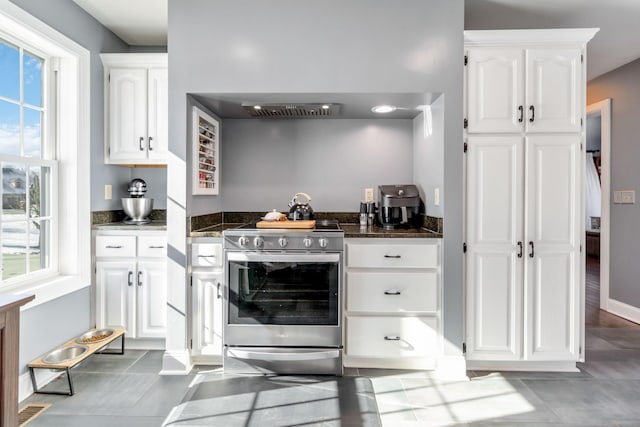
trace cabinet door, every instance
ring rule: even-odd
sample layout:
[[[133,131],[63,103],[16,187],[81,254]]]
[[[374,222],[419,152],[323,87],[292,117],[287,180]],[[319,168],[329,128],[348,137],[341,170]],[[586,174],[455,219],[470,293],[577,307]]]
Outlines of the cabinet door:
[[[579,354],[581,307],[581,255],[580,251],[581,235],[581,179],[582,173],[579,135],[565,136],[530,136],[527,141],[527,209],[528,215],[526,231],[527,249],[525,300],[525,329],[527,338],[525,342],[525,358],[535,360],[578,360]]]
[[[194,288],[193,301],[193,317],[194,323],[193,332],[193,355],[209,355],[222,356],[223,306],[223,298],[222,273],[208,273],[195,272],[193,275],[193,284]]]
[[[476,48],[468,50],[467,81],[467,106],[468,132],[472,133],[483,132],[521,132],[523,128],[522,120],[524,113],[521,108],[524,104],[524,50],[515,48]]]
[[[138,159],[146,159],[147,117],[147,70],[143,68],[138,69],[130,68],[114,68],[110,70],[109,95],[109,158],[111,163],[128,162]]]
[[[137,305],[138,333],[138,337],[147,338],[162,338],[166,336],[166,308],[167,304],[166,291],[166,262],[162,261],[140,261],[138,264],[138,270],[136,280],[137,295],[138,301]]]
[[[156,163],[166,163],[168,156],[168,74],[167,69],[155,68],[150,68],[148,74],[148,138],[147,142],[148,156],[148,160],[156,160]]]
[[[135,262],[117,261],[119,262],[102,262],[98,261],[96,264],[96,299],[97,303],[96,312],[96,319],[97,327],[100,328],[111,326],[123,326],[127,331],[127,336],[135,338],[135,323],[133,310],[135,302],[135,277],[136,267]]]
[[[577,49],[528,49],[527,54],[527,80],[526,91],[527,105],[526,124],[527,132],[578,132],[582,129],[580,121],[584,104],[582,96],[582,74],[581,51]]]
[[[467,358],[471,360],[517,360],[521,358],[522,338],[522,293],[523,263],[520,252],[523,230],[523,141],[519,136],[478,137],[468,138],[466,189],[466,212],[467,242],[466,269],[467,303]]]

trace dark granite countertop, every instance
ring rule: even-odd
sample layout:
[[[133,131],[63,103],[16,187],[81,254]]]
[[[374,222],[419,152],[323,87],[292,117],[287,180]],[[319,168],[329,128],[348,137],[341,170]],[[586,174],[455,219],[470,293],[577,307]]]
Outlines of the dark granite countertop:
[[[92,228],[95,230],[124,230],[147,231],[166,231],[167,229],[166,220],[152,220],[150,223],[141,225],[134,225],[126,224],[122,221],[118,222],[114,222],[99,224],[93,224]]]
[[[224,230],[236,228],[245,225],[242,223],[222,223],[218,224],[191,231],[189,237],[193,238],[212,237],[216,237],[221,238]]]
[[[398,229],[388,230],[378,226],[368,227],[362,227],[358,224],[340,224],[341,228],[344,230],[345,238],[443,238],[442,234],[431,231],[425,228]]]

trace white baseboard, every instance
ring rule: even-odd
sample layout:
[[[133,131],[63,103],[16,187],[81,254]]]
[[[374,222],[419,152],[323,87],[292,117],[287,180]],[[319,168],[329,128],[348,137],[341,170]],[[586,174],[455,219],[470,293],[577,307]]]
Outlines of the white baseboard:
[[[191,372],[193,365],[191,359],[189,350],[173,351],[168,351],[164,351],[162,369],[159,374],[162,375],[186,375]]]
[[[579,370],[576,366],[576,362],[570,361],[556,361],[552,362],[538,361],[493,361],[471,360],[467,360],[466,367],[469,370],[496,371],[537,371],[560,372],[579,372]]]
[[[18,400],[21,402],[33,394],[34,392],[30,375],[29,370],[19,376],[19,389]],[[57,371],[46,369],[35,369],[35,374],[38,388],[42,388],[56,378],[65,373],[62,371]]]
[[[609,299],[607,306],[607,311],[613,314],[636,323],[640,323],[640,308],[623,303],[619,301],[613,299]]]

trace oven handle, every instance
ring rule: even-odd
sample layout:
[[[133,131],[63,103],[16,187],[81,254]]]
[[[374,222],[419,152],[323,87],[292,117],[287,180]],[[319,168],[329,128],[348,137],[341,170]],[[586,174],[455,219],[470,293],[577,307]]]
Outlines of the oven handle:
[[[283,254],[250,253],[242,252],[235,252],[229,251],[226,258],[230,261],[261,262],[340,262],[340,253],[331,253],[311,254],[307,253]]]
[[[228,356],[240,359],[257,359],[267,361],[304,361],[309,360],[332,359],[339,358],[340,354],[339,350],[328,350],[324,351],[302,352],[279,353],[255,351],[251,351],[235,349],[227,349]]]

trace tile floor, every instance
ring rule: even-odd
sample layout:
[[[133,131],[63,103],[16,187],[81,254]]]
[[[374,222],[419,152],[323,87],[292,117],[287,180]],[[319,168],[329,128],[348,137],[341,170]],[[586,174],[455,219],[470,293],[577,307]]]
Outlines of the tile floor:
[[[469,372],[469,381],[446,382],[435,380],[428,372],[369,369],[347,369],[346,376],[371,378],[381,421],[383,426],[449,426],[472,425],[539,426],[640,426],[640,328],[588,328],[587,333],[587,362],[580,365],[580,373],[522,372]],[[49,402],[54,403],[46,412],[30,423],[29,427],[119,426],[206,425],[296,425],[289,419],[282,419],[282,424],[275,423],[272,418],[268,424],[260,424],[260,414],[249,406],[245,410],[248,416],[253,409],[252,423],[247,422],[248,417],[239,417],[237,423],[227,420],[220,423],[181,423],[172,415],[190,393],[194,394],[193,387],[203,375],[223,375],[212,371],[217,367],[198,367],[188,376],[157,376],[161,363],[162,352],[128,350],[124,356],[96,355],[72,370],[76,394],[72,396],[33,395],[24,402]],[[313,423],[312,419],[297,425],[378,425],[374,418],[346,419]],[[221,382],[215,389],[217,394],[239,395],[251,400],[251,395],[238,394],[230,384]],[[59,379],[47,387],[64,387],[66,382]]]

